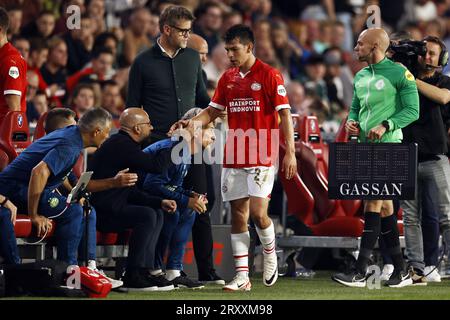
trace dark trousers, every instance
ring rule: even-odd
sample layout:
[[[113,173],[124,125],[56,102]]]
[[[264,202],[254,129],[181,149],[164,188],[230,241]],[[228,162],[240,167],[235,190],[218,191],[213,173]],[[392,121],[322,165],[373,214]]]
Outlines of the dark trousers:
[[[196,213],[196,218],[194,224],[192,228],[192,236],[194,252],[195,257],[197,265],[199,279],[206,278],[211,271],[214,270],[213,261],[213,239],[211,226],[211,222],[209,213],[200,214]]]
[[[20,260],[14,231],[14,227],[11,221],[11,211],[3,207],[0,207],[0,256],[2,256],[4,260],[5,264],[16,264],[20,263]]]
[[[105,210],[98,209],[97,227],[100,231],[107,232],[120,232],[129,229],[133,229],[129,243],[129,251],[127,261],[127,269],[154,269],[155,249],[157,242],[163,223],[163,211],[144,206],[132,205],[125,205],[121,210],[113,215],[109,212]]]

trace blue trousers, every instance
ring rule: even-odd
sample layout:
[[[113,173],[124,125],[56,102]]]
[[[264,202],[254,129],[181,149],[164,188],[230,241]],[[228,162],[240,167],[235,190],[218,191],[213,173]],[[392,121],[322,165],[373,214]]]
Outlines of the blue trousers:
[[[11,221],[11,214],[10,210],[0,206],[0,256],[2,256],[6,264],[16,264],[20,263],[20,260],[15,236],[14,231],[14,227]]]
[[[84,230],[84,220],[82,207],[78,204],[73,204],[68,207],[64,213],[52,219],[56,222],[56,228],[55,233],[57,248],[57,254],[58,260],[64,261],[70,264],[74,265],[78,264],[77,257],[77,251],[79,249]],[[45,189],[41,195],[38,208],[38,214],[48,217],[52,217],[58,215],[66,207],[66,197]],[[26,212],[27,208],[28,185],[5,183],[0,182],[0,193],[7,196],[18,208],[21,212]],[[89,227],[88,258],[95,261],[96,253],[96,213],[93,208],[88,218],[89,218]]]
[[[185,209],[180,212],[178,209],[175,213],[164,213],[164,222],[158,241],[156,249],[155,265],[158,270],[163,267],[163,259],[167,249],[169,249],[166,266],[165,270],[183,270],[183,262],[182,264],[186,244],[193,225],[195,221],[196,216],[194,211],[190,209]]]

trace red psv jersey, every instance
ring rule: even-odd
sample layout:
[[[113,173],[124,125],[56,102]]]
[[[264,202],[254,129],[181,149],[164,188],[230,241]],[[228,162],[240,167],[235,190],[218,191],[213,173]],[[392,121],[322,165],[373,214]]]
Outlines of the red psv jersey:
[[[26,78],[27,66],[26,62],[21,55],[19,51],[8,42],[4,46],[0,48],[0,101],[0,121],[8,113],[9,109],[4,96],[11,94],[20,96],[21,106],[21,111],[26,112],[26,91],[27,83]]]
[[[278,154],[279,132],[277,111],[290,107],[285,88],[283,78],[279,71],[257,59],[255,63],[246,74],[242,74],[238,68],[232,68],[226,71],[220,79],[210,106],[220,110],[227,110],[229,130],[225,147],[224,162],[223,167],[238,168],[261,166],[273,166]]]

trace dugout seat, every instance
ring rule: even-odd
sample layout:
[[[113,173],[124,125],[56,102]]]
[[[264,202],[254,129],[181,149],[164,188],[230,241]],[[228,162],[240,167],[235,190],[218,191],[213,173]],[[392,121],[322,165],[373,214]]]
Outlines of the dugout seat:
[[[30,137],[28,123],[25,112],[15,111],[9,111],[3,120],[0,127],[0,148],[4,153],[2,158],[8,157],[7,164],[9,164],[13,160],[26,148],[30,145]]]
[[[327,144],[323,142],[319,124],[318,120],[316,116],[303,116],[300,121],[300,132],[299,130],[300,139],[309,145],[315,154],[317,159],[317,166],[320,171],[324,177],[328,177],[328,156],[329,152]]]
[[[37,122],[33,137],[33,141],[35,141],[44,136],[45,136],[45,121],[47,117],[48,112],[44,112],[40,117]]]

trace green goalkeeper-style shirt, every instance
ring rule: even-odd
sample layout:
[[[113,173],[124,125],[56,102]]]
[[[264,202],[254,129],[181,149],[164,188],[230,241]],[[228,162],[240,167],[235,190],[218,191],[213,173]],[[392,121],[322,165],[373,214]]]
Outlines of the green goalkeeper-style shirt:
[[[354,80],[354,93],[348,119],[359,122],[360,129],[359,142],[369,142],[367,135],[370,130],[380,124],[386,119],[389,123],[390,130],[384,134],[379,142],[401,142],[403,137],[401,129],[419,118],[419,100],[417,88],[414,76],[405,67],[385,58],[377,64],[372,64],[356,73]]]

